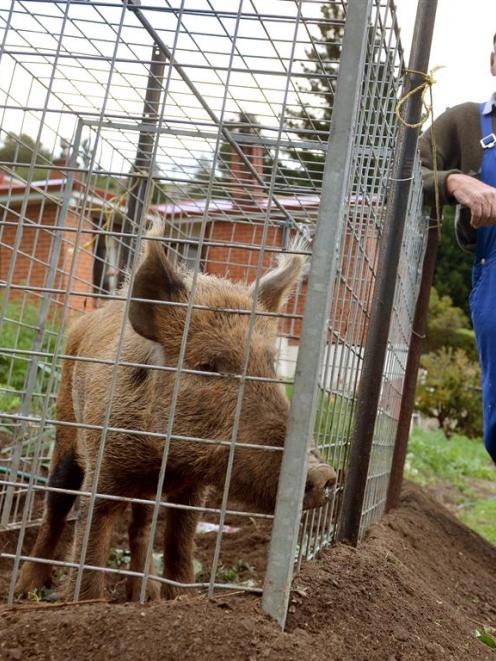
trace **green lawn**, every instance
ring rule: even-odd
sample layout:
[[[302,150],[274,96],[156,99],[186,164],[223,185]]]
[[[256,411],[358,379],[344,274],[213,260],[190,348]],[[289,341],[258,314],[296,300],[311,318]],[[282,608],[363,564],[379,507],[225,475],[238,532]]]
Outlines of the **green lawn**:
[[[422,485],[439,497],[459,519],[496,545],[496,469],[486,452],[481,440],[472,440],[462,436],[457,436],[447,439],[441,431],[429,431],[414,429],[411,435],[405,468],[405,477]]]
[[[475,530],[482,536],[496,545],[496,496],[491,499],[482,499],[474,502],[468,506],[466,510],[461,510],[458,516],[463,523]]]

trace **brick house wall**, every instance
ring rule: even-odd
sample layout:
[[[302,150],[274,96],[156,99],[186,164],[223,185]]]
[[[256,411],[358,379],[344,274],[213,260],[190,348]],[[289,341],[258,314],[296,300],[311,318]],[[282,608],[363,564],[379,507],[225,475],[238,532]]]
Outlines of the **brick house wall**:
[[[49,285],[49,265],[52,252],[55,248],[55,233],[50,227],[56,223],[59,207],[56,202],[46,201],[29,203],[26,210],[26,218],[39,227],[34,227],[26,222],[18,250],[14,249],[19,219],[18,209],[12,209],[3,214],[2,218],[5,224],[0,227],[0,279],[6,283],[9,278],[9,271],[13,268],[11,284],[15,286],[10,295],[16,297],[26,292],[35,303],[43,294],[41,290]],[[63,290],[61,294],[53,293],[51,297],[52,307],[51,313],[55,314],[63,303],[65,296],[69,293],[69,309],[76,311],[94,308],[94,299],[84,295],[93,292],[92,274],[93,270],[92,241],[93,237],[89,221],[82,220],[79,236],[76,232],[63,231],[53,288]],[[69,211],[65,219],[64,228],[77,228],[80,221],[79,215]],[[47,229],[38,226],[46,225]],[[72,264],[72,278],[70,276]]]
[[[208,246],[205,257],[205,270],[211,274],[250,284],[255,279],[264,230],[261,224],[247,223],[235,218],[231,220],[214,220],[210,223],[209,242],[223,242],[233,244],[239,244],[239,247],[217,246]],[[283,243],[283,232],[281,226],[268,226],[264,246],[281,248]],[[274,264],[277,253],[267,251],[264,255],[263,263],[264,271]],[[255,251],[244,246],[256,246]]]
[[[337,335],[351,344],[360,345],[364,343],[368,322],[369,308],[374,286],[373,270],[377,256],[378,239],[375,231],[368,227],[359,234],[349,231],[346,235],[339,275],[333,294],[333,309],[330,314],[332,320],[329,341],[335,343]],[[250,249],[244,246],[261,246],[263,237],[263,225],[235,220],[224,220],[212,220],[210,227],[209,241],[239,244],[239,247],[217,246],[209,246],[205,254],[205,271],[221,277],[228,277],[233,280],[250,283],[255,279],[260,250]],[[298,346],[307,290],[307,277],[302,282],[289,300],[283,312],[296,318],[282,318],[280,324],[280,334],[287,338],[289,345]],[[272,225],[267,228],[265,246],[282,248],[284,236],[281,226]],[[274,264],[277,253],[267,251],[264,256],[264,271]]]

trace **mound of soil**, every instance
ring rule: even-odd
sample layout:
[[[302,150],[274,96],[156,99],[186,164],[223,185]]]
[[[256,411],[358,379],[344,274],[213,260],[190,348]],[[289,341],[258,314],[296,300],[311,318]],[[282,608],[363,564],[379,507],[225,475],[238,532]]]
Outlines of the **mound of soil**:
[[[358,550],[341,544],[323,553],[318,561],[306,564],[295,581],[287,629],[284,633],[262,612],[258,598],[245,595],[221,595],[210,601],[204,596],[185,597],[172,602],[157,602],[149,605],[101,603],[74,605],[18,605],[12,608],[2,607],[0,614],[0,658],[65,661],[134,660],[138,659],[255,661],[259,659],[358,661],[368,659],[384,661],[403,660],[494,659],[494,653],[474,637],[475,628],[496,624],[496,549],[460,523],[443,507],[416,487],[409,485],[404,490],[401,507],[372,529]]]

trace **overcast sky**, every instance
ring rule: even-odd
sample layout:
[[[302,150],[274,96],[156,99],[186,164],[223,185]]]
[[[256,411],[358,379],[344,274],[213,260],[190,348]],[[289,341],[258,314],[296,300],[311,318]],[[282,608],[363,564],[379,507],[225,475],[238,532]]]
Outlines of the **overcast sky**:
[[[437,116],[446,108],[465,101],[486,101],[496,89],[496,79],[491,76],[489,69],[489,61],[493,36],[496,31],[496,0],[439,0],[431,54],[430,67],[444,64],[446,68],[439,71],[435,77],[438,81],[434,88],[434,109]],[[399,23],[402,27],[402,41],[406,46],[411,40],[417,2],[413,0],[397,0]]]
[[[467,100],[484,101],[496,90],[496,79],[491,76],[489,70],[489,59],[493,35],[496,31],[496,0],[439,0],[430,67],[445,65],[436,75],[438,81],[434,88],[434,114],[439,115],[445,108]],[[396,0],[403,47],[408,51],[413,30],[417,0]],[[242,107],[259,115],[264,111],[259,107],[263,99],[260,89],[250,90],[246,77],[239,74],[245,87],[233,88]],[[26,116],[23,125],[19,124],[19,115],[15,110],[3,117],[3,129],[8,130],[21,130],[35,136],[38,130],[39,113],[33,117]],[[44,130],[41,141],[50,147],[55,141],[53,130],[66,137],[70,137],[73,129],[70,116],[58,117],[54,115],[45,121],[53,119],[55,123],[51,135],[49,130]],[[27,74],[22,74],[18,67],[16,82],[11,91],[21,105],[33,105],[32,93]],[[272,93],[279,103],[284,79],[275,75],[271,80],[263,80],[259,85],[265,84],[264,93],[273,88]],[[222,43],[219,36],[205,38],[210,51],[229,51],[229,35],[224,35]],[[127,95],[136,102],[133,110],[141,106],[140,98],[133,93],[132,86],[127,92],[124,83],[115,87],[115,93],[123,98]],[[276,0],[255,0],[267,11],[274,8],[288,10],[289,4]],[[284,40],[289,34],[287,24],[271,22],[269,26],[273,36],[283,35]],[[201,18],[197,32],[215,28],[215,34],[220,34],[218,27]],[[2,88],[7,89],[7,83],[12,71],[5,67],[9,64],[8,58],[3,65]],[[202,80],[202,75],[211,77],[215,66],[211,64],[211,70],[194,70],[195,81]],[[232,8],[235,0],[215,0],[215,8]],[[307,14],[319,16],[319,4],[308,3],[306,7]],[[144,37],[141,31],[131,32],[129,27],[125,37],[133,37],[133,43]],[[261,42],[260,50],[264,57],[271,58],[271,52],[266,43]],[[39,3],[32,3],[29,8],[34,12],[46,11],[46,7]],[[252,23],[243,26],[244,30],[261,30],[263,26]],[[194,48],[188,53],[181,53],[181,57],[194,62]],[[95,38],[105,29],[92,26],[91,36]],[[163,15],[161,19],[162,30],[167,20],[174,21],[174,16]],[[79,12],[88,13],[84,6],[72,8],[72,14]],[[76,94],[70,97],[71,104],[82,105]],[[144,57],[148,56],[149,38],[145,37],[145,44]],[[193,112],[187,105],[179,109],[187,115]],[[188,5],[196,7],[202,0],[188,0]],[[273,110],[267,110],[274,120],[278,111],[278,106]],[[6,0],[0,0],[0,7],[4,13],[7,6]],[[234,73],[231,78],[231,85],[236,86],[239,82]],[[112,40],[111,34],[109,42],[99,42],[100,46],[110,47]],[[251,95],[258,100],[259,105],[250,105]],[[226,116],[233,116],[233,109],[229,105]],[[242,41],[243,48],[250,49],[250,44]],[[37,39],[43,47],[42,37],[37,33]],[[54,13],[54,6],[49,5],[49,14]],[[221,93],[217,90],[214,95],[218,101]],[[29,103],[23,99],[26,94],[30,94]],[[101,95],[101,88],[96,94],[97,102]],[[210,53],[211,59],[222,55]],[[160,4],[164,0],[147,0]],[[58,27],[58,23],[53,30],[56,37]],[[173,32],[163,38],[172,39]],[[10,40],[14,45],[14,35],[10,34]],[[80,69],[76,78],[80,78],[83,73]],[[252,52],[250,63],[255,60]],[[265,60],[261,65],[268,67]],[[73,35],[70,29],[68,39]],[[134,149],[131,143],[128,150]],[[79,82],[79,89],[84,84]],[[195,158],[200,156],[195,151]],[[131,108],[130,101],[126,107]]]

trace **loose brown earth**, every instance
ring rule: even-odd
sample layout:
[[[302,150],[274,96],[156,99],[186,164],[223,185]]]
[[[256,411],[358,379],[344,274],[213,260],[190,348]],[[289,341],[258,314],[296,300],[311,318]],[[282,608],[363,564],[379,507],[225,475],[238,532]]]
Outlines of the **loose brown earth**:
[[[0,659],[103,660],[240,660],[277,659],[286,660],[405,660],[494,659],[494,652],[473,637],[476,627],[496,625],[496,549],[454,519],[451,514],[417,487],[406,486],[401,507],[375,526],[358,550],[340,544],[324,553],[317,562],[307,564],[295,582],[286,634],[262,613],[258,597],[221,594],[212,601],[201,595],[147,605],[116,603],[68,606],[26,604],[0,610]],[[229,538],[224,564],[245,560],[247,574],[260,579],[268,535],[262,524],[250,523],[250,527]],[[198,556],[206,562],[211,550],[206,536],[201,538]]]

